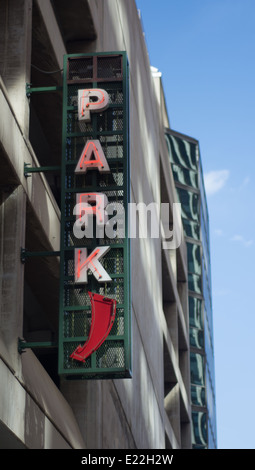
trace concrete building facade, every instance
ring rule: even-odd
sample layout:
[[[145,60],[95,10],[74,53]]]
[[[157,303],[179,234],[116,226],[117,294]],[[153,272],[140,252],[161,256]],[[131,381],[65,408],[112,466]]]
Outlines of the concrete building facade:
[[[129,65],[129,121],[130,203],[168,203],[171,230],[173,219],[173,204],[178,201],[164,132],[169,125],[160,76],[151,70],[135,0],[12,0],[2,0],[0,4],[0,198],[1,202],[0,267],[0,448],[55,449],[177,449],[192,447],[192,418],[191,413],[187,251],[184,235],[177,249],[164,249],[162,231],[158,237],[134,238],[130,240],[131,333],[132,371],[130,378],[86,379],[69,380],[58,372],[58,359],[61,225],[61,156],[63,152],[62,128],[63,106],[63,57],[72,54],[96,54],[126,51]]]

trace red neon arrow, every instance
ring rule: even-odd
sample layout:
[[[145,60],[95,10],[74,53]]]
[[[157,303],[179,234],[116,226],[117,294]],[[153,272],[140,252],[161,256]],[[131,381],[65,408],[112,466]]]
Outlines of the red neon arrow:
[[[115,318],[116,312],[116,300],[104,297],[105,296],[94,293],[88,292],[90,297],[92,309],[92,317],[91,326],[88,339],[83,346],[79,345],[76,349],[70,356],[72,358],[85,363],[85,359],[98,349],[105,340],[109,334],[113,324]]]

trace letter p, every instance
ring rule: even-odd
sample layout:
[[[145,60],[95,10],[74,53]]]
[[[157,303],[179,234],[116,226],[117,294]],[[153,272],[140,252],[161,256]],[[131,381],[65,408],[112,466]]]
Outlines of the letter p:
[[[93,89],[88,89],[78,90],[78,119],[87,122],[91,122],[91,112],[100,112],[106,110],[109,104],[109,95],[105,90],[101,89],[95,89],[91,88]]]

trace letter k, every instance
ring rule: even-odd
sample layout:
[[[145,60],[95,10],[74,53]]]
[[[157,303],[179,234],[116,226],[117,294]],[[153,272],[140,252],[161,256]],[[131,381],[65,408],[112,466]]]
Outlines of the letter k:
[[[106,271],[103,267],[99,260],[109,251],[110,247],[106,246],[106,247],[96,247],[88,257],[87,252],[87,248],[81,248],[75,249],[75,283],[88,283],[87,277],[87,273],[89,269],[95,277],[99,282],[103,282],[112,281],[112,280]]]

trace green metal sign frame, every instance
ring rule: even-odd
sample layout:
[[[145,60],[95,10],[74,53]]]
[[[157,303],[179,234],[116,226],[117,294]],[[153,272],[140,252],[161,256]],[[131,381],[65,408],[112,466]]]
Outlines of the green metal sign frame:
[[[131,302],[130,261],[130,242],[128,236],[128,204],[130,200],[129,139],[129,82],[128,61],[126,52],[113,52],[109,53],[75,54],[64,56],[63,79],[63,129],[61,179],[61,226],[59,334],[58,348],[59,354],[58,373],[68,379],[89,379],[130,378],[132,374],[131,369]],[[106,235],[99,239],[95,236],[91,239],[76,239],[73,233],[73,226],[75,219],[73,212],[76,194],[87,191],[92,192],[101,192],[107,195],[109,201],[114,201],[122,205],[125,211],[125,237],[109,240]],[[80,345],[87,341],[91,325],[91,306],[88,291],[116,300],[116,316],[110,333],[100,347],[83,362],[79,362],[71,357],[72,352]],[[98,246],[110,246],[110,250],[101,262],[111,278],[111,282],[99,283],[89,271],[87,284],[76,285],[74,275],[74,253],[77,248],[87,248],[88,253]],[[76,175],[74,171],[81,154],[81,150],[87,140],[99,140],[110,168],[110,174],[103,175],[96,169],[91,169],[84,175]],[[99,88],[105,90],[110,98],[108,109],[98,113],[91,113],[91,123],[79,122],[77,115],[78,90],[90,89]]]

